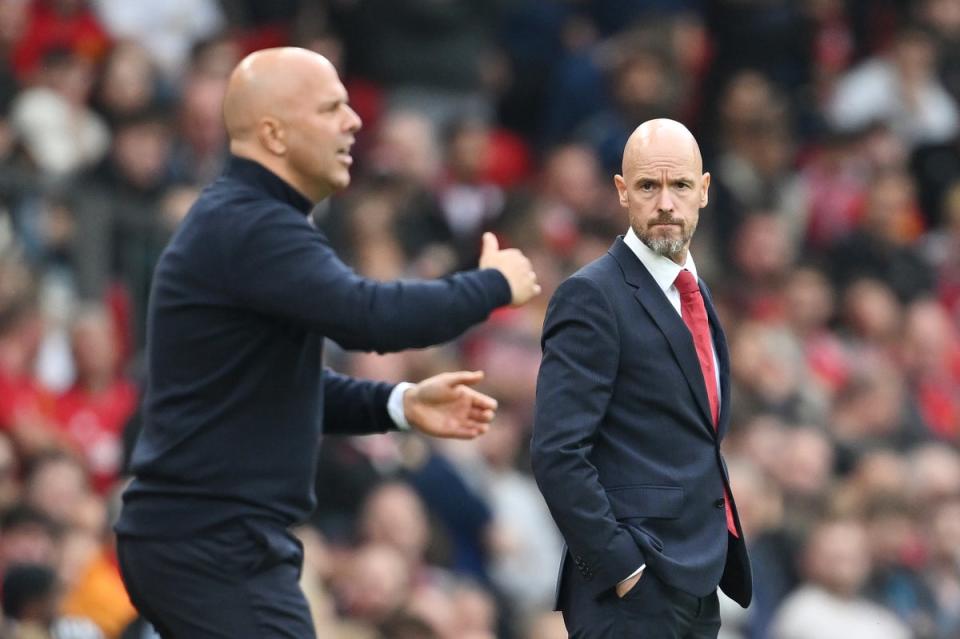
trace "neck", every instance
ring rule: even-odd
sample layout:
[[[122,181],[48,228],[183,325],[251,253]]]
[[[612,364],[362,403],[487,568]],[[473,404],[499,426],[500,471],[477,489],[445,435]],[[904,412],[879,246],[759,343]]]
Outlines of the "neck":
[[[292,187],[313,203],[316,204],[331,195],[332,191],[328,189],[313,189],[299,176],[292,171],[282,157],[273,155],[238,141],[232,141],[230,148],[232,155],[256,162],[266,168]]]

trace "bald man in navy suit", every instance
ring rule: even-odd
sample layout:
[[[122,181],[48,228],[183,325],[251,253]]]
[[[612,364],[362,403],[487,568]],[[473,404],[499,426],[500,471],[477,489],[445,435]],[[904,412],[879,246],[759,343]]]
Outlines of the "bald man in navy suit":
[[[721,626],[717,587],[746,608],[751,599],[752,583],[746,548],[720,447],[730,419],[730,368],[728,348],[707,287],[699,278],[689,247],[702,208],[707,205],[710,175],[704,172],[696,138],[679,122],[662,119],[645,122],[631,135],[624,150],[622,173],[614,178],[621,205],[629,214],[630,228],[604,255],[563,282],[550,301],[542,337],[543,357],[538,379],[534,430],[531,447],[534,474],[567,545],[558,580],[557,604],[572,638],[634,637],[646,639],[715,639]]]

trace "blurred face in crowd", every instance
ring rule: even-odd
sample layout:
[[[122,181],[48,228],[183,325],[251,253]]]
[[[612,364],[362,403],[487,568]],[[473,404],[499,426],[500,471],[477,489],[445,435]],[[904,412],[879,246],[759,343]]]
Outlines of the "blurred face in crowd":
[[[615,97],[622,111],[633,121],[641,120],[659,112],[669,111],[669,107],[674,98],[674,83],[667,80],[668,70],[664,59],[657,51],[634,51],[621,66],[617,75],[613,89]]]
[[[255,52],[242,60],[231,76],[224,102],[224,114],[233,152],[261,162],[314,202],[348,186],[353,159],[350,153],[355,133],[361,128],[361,119],[349,105],[347,92],[332,64],[319,54],[296,48],[279,48]]]
[[[793,258],[793,248],[783,222],[776,214],[757,213],[749,216],[742,224],[736,235],[734,242],[734,258],[740,271],[748,278],[755,281],[777,278],[789,271]]]
[[[398,609],[403,602],[410,585],[410,575],[403,559],[398,552],[388,546],[372,544],[360,548],[342,574],[335,579],[334,587],[340,605],[351,617],[378,623],[382,622]]]
[[[43,461],[33,471],[26,481],[26,500],[28,504],[60,523],[64,523],[72,521],[76,507],[87,493],[87,479],[83,468],[74,460],[68,457],[58,457]]]
[[[452,603],[457,619],[458,630],[471,637],[494,637],[497,613],[496,606],[490,594],[478,586],[465,584],[454,589],[452,597]]]
[[[426,116],[413,111],[391,113],[381,120],[376,142],[370,153],[370,160],[375,171],[380,174],[403,177],[428,187],[433,183],[439,172],[440,162],[434,125]]]
[[[869,231],[895,244],[906,244],[911,235],[909,228],[915,205],[915,185],[911,176],[904,171],[895,170],[884,172],[876,177],[869,192],[865,222]]]
[[[84,313],[74,322],[71,335],[71,344],[78,377],[81,381],[106,380],[112,379],[116,367],[118,354],[111,319],[105,312],[92,310]]]
[[[114,47],[109,56],[104,67],[99,92],[100,100],[111,113],[131,113],[147,105],[154,92],[153,82],[155,73],[148,54],[141,46],[134,42],[121,42]]]
[[[892,339],[898,334],[902,319],[902,309],[893,292],[886,284],[875,280],[861,279],[852,284],[845,293],[843,303],[843,313],[847,326],[862,340],[882,342]]]
[[[487,164],[490,152],[490,140],[489,129],[484,123],[477,121],[466,121],[461,123],[450,141],[448,152],[448,163],[450,172],[458,179],[465,182],[475,182],[481,180],[483,170]]]
[[[14,563],[35,563],[53,566],[58,560],[60,551],[57,539],[48,527],[38,522],[30,521],[23,521],[4,530],[0,544],[0,570]]]
[[[834,295],[830,284],[822,272],[811,268],[800,268],[792,271],[786,284],[785,294],[787,302],[785,306],[791,325],[798,334],[804,335],[812,330],[824,328],[834,312]]]
[[[956,0],[928,0],[923,3],[922,12],[926,19],[926,22],[943,35],[954,37],[960,34],[960,3]]]
[[[543,179],[543,191],[580,214],[591,214],[596,207],[598,194],[600,190],[598,161],[595,154],[587,146],[569,145],[552,152],[545,164]]]
[[[157,119],[124,124],[116,130],[112,150],[114,161],[128,182],[142,189],[152,188],[164,180],[167,163],[172,149],[169,128],[162,120]]]
[[[412,567],[420,563],[429,540],[429,533],[426,514],[422,503],[414,491],[403,483],[384,484],[371,494],[364,506],[361,525],[364,537],[368,541],[392,547],[399,551]]]
[[[187,82],[183,91],[179,115],[180,129],[184,139],[197,155],[217,154],[221,151],[225,140],[222,113],[226,84],[222,78],[211,75],[195,76]]]
[[[628,210],[631,226],[639,238],[655,252],[681,265],[685,263],[689,244],[698,223],[700,209],[707,205],[710,174],[702,172],[702,161],[698,145],[690,132],[680,123],[665,119],[647,121],[636,129],[627,142],[623,157],[623,174],[614,177],[621,205]]]
[[[824,434],[815,427],[797,427],[786,434],[782,459],[775,469],[775,475],[786,492],[796,496],[814,497],[826,493],[829,486],[834,459],[834,453],[831,443]]]
[[[933,300],[920,300],[912,304],[907,311],[901,343],[902,358],[910,373],[920,374],[939,372],[949,374],[948,370],[951,365],[951,354],[955,352],[957,337],[950,315],[941,304]]]
[[[913,450],[909,456],[909,469],[907,475],[910,481],[909,490],[910,498],[914,503],[929,504],[949,496],[960,494],[960,457],[955,450],[945,444],[936,443],[922,446]]]
[[[954,498],[937,505],[932,515],[930,525],[927,531],[931,541],[930,546],[932,555],[936,561],[950,563],[960,561],[960,501]]]
[[[28,23],[29,15],[28,10],[31,4],[26,0],[0,0],[0,50],[12,46],[19,41]]]
[[[94,68],[92,62],[77,54],[66,52],[58,52],[51,55],[44,63],[43,74],[47,86],[56,91],[72,105],[79,108],[86,103],[93,86],[94,76]]]
[[[783,510],[783,496],[778,484],[751,462],[744,459],[733,458],[729,466],[732,492],[737,496],[738,513],[743,530],[749,535],[754,534],[777,527],[782,522]]]
[[[855,597],[871,571],[868,541],[863,526],[855,522],[838,521],[821,524],[815,528],[808,543],[804,564],[809,580],[838,596],[846,598]]]
[[[934,72],[936,59],[936,53],[934,44],[924,32],[911,30],[901,34],[893,49],[894,59],[903,80],[908,83],[917,83],[922,82],[931,77]]]

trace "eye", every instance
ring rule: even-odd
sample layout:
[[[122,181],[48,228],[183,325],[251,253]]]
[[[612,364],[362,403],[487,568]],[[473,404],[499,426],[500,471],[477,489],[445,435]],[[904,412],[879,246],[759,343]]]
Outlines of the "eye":
[[[337,101],[324,104],[319,109],[321,113],[335,113],[340,107],[344,103]]]
[[[676,188],[680,190],[685,190],[690,188],[690,184],[686,182],[681,182],[677,183]]]
[[[644,192],[650,192],[654,190],[655,186],[653,182],[649,181],[644,181],[639,184],[640,190]]]

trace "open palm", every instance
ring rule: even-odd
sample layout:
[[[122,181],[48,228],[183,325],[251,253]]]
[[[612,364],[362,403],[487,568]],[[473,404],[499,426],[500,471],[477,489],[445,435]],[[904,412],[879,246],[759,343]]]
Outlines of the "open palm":
[[[483,380],[483,371],[460,371],[438,374],[420,382],[406,392],[403,401],[406,420],[418,431],[434,437],[466,439],[472,439],[486,432],[494,416],[497,405],[496,400],[469,387]]]

